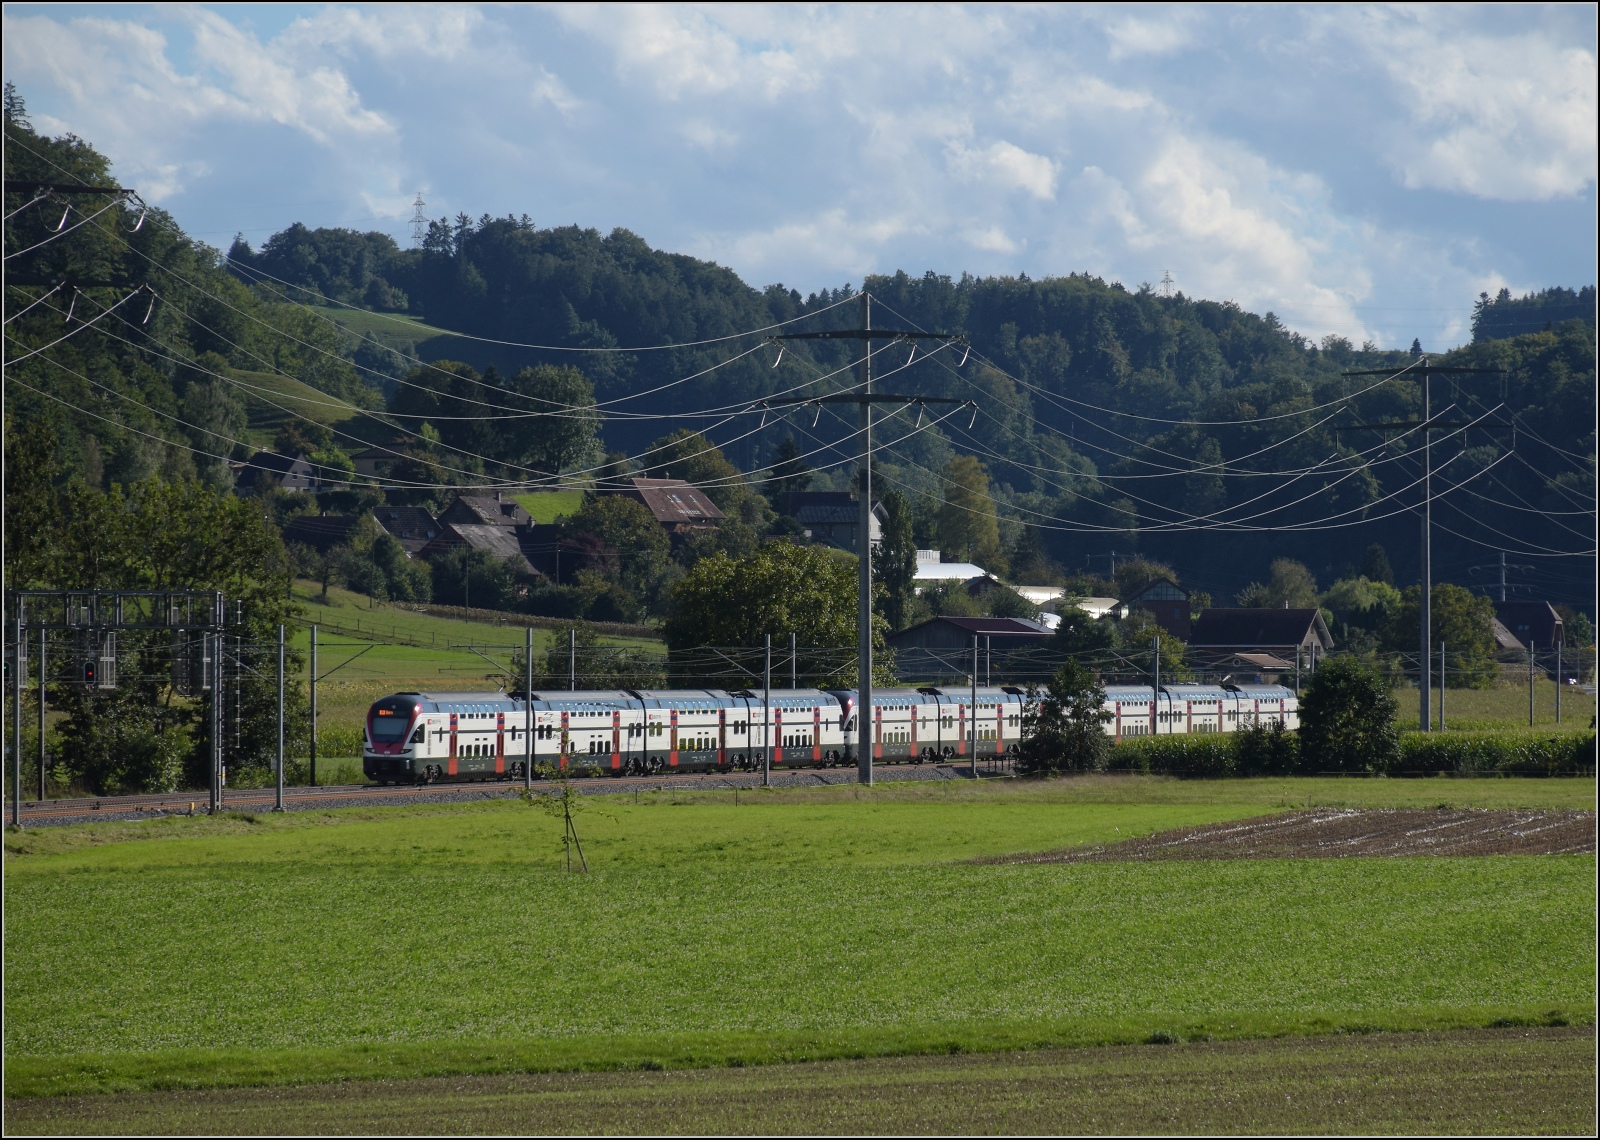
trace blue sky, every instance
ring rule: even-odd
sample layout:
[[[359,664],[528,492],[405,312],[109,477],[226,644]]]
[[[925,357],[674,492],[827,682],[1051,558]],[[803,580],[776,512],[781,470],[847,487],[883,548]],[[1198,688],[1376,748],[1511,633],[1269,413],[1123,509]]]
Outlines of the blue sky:
[[[255,244],[290,222],[384,230],[407,242],[412,198],[423,193],[429,216],[528,213],[538,223],[630,228],[654,245],[726,263],[757,287],[777,280],[806,291],[886,271],[1050,275],[1086,270],[1133,286],[1169,273],[1184,292],[1275,312],[1301,332],[1439,349],[1463,342],[1477,292],[1596,281],[1596,16],[1594,6],[968,7],[9,5],[4,12],[4,67],[42,131],[79,133],[113,158],[124,181],[170,210],[192,234],[223,247],[240,230]]]

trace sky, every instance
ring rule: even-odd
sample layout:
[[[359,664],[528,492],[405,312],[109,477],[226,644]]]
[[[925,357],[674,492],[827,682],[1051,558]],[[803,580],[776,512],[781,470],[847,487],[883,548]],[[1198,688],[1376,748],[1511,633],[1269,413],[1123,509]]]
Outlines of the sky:
[[[224,248],[238,232],[255,245],[293,222],[383,231],[409,245],[414,198],[423,195],[427,217],[530,215],[537,224],[629,229],[655,246],[726,264],[757,288],[777,281],[806,293],[891,271],[1049,276],[1084,271],[1134,287],[1144,282],[1276,314],[1303,334],[1441,350],[1470,339],[1470,308],[1478,293],[1596,282],[1597,30],[1595,6],[1139,6],[55,5],[4,6],[3,74],[20,89],[36,129],[79,134],[113,159],[120,178],[202,240]]]

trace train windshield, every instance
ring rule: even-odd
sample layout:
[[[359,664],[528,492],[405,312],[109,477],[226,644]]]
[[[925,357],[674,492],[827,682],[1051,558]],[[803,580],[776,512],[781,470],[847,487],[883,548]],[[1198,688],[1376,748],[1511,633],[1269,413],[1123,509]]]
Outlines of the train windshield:
[[[413,699],[389,696],[375,703],[369,716],[370,733],[374,743],[394,743],[403,739],[407,731],[411,717],[416,706]]]

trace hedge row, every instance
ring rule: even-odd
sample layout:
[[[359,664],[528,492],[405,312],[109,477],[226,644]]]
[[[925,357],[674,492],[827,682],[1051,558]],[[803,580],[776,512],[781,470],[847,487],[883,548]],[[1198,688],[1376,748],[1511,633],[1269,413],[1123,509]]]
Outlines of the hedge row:
[[[1541,735],[1533,733],[1414,733],[1402,735],[1399,773],[1421,772],[1428,773],[1446,772],[1458,775],[1509,775],[1554,776],[1593,775],[1596,763],[1596,734],[1592,732]]]
[[[1562,776],[1593,775],[1596,767],[1596,734],[1451,733],[1408,733],[1401,736],[1399,759],[1375,774],[1400,775],[1417,774]],[[1109,770],[1205,777],[1312,774],[1302,768],[1298,736],[1294,733],[1250,732],[1217,735],[1135,738],[1122,742],[1111,752]]]

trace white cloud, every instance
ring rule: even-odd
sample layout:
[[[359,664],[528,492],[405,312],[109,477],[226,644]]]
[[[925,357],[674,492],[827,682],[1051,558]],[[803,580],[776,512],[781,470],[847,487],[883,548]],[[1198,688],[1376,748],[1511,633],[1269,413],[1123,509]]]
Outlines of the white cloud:
[[[1167,9],[1161,19],[1133,18],[1121,20],[1106,26],[1105,31],[1111,42],[1111,55],[1114,60],[1146,55],[1167,55],[1188,46],[1191,41],[1189,22],[1180,9]]]
[[[717,94],[736,84],[740,77],[740,48],[735,38],[703,13],[694,9],[648,4],[623,5],[573,5],[556,9],[561,20],[608,42],[616,53],[618,70],[625,80],[643,74],[667,97]]]
[[[1597,62],[1593,51],[1546,35],[1492,36],[1461,31],[1424,11],[1376,14],[1354,26],[1362,43],[1389,75],[1411,115],[1394,147],[1393,159],[1407,187],[1448,190],[1501,200],[1541,200],[1577,194],[1595,184],[1597,163]]]
[[[273,43],[282,51],[295,54],[333,48],[350,57],[363,52],[384,59],[406,56],[450,60],[470,52],[475,34],[485,24],[478,8],[463,4],[382,5],[369,10],[346,6],[329,6],[308,17],[295,20]]]
[[[349,224],[406,214],[416,186],[427,187],[431,213],[530,213],[543,223],[629,227],[660,247],[710,256],[759,283],[781,278],[806,289],[893,269],[1044,275],[1084,269],[1132,283],[1173,271],[1185,292],[1272,309],[1301,329],[1383,339],[1382,299],[1401,313],[1440,312],[1489,279],[1541,285],[1592,275],[1594,220],[1571,212],[1594,192],[1596,127],[1593,11],[1525,7],[1512,19],[1491,9],[696,5],[398,6],[343,4],[307,10],[270,37],[253,34],[239,8],[127,7],[85,20],[43,7],[4,9],[6,75],[20,83],[41,126],[94,140],[133,183],[207,213],[204,232],[290,223]],[[1541,200],[1562,218],[1514,234],[1481,200]],[[1448,190],[1419,218],[1408,187]],[[1454,315],[1436,320],[1441,336],[1460,325]]]
[[[975,180],[987,180],[1008,189],[1020,189],[1041,200],[1054,199],[1058,168],[1056,161],[1044,155],[1031,153],[1005,140],[1000,140],[981,150],[968,149],[957,141],[947,144],[946,151],[948,166],[960,176]]]
[[[983,227],[969,229],[964,235],[965,239],[973,248],[989,252],[1006,254],[1015,253],[1020,247],[1018,243],[1008,235],[997,224]]]
[[[540,66],[532,86],[531,95],[535,103],[547,103],[564,115],[571,115],[582,107],[582,101],[576,97],[559,77]]]
[[[765,230],[731,234],[706,234],[697,243],[702,255],[722,263],[763,271],[775,270],[793,275],[794,268],[801,265],[830,274],[841,273],[858,276],[877,270],[880,247],[921,228],[900,215],[885,215],[874,218],[853,217],[843,208],[835,208],[805,219],[782,223]]]

